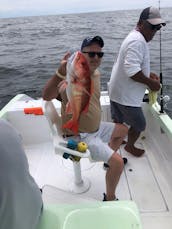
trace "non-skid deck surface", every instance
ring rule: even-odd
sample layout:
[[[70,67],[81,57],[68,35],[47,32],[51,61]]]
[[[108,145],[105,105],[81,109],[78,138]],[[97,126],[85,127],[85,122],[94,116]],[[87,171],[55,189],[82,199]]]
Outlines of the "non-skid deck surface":
[[[135,200],[141,212],[163,212],[168,210],[164,199],[163,193],[162,193],[160,185],[159,185],[151,163],[148,156],[149,152],[145,152],[147,153],[142,156],[143,157],[137,158],[129,154],[123,149],[121,149],[121,155],[128,158],[128,163],[125,167],[125,171],[124,171],[127,184],[128,184],[128,190],[130,194],[132,200]],[[143,145],[140,144],[141,147],[144,148]]]
[[[103,168],[103,163],[99,162],[95,163],[91,163],[88,159],[81,159],[82,176],[90,181],[91,185],[90,189],[86,192],[81,194],[73,194],[69,191],[73,181],[73,165],[71,161],[63,159],[62,157],[54,154],[52,144],[49,142],[38,145],[31,145],[25,147],[29,161],[31,173],[36,180],[40,187],[44,187],[43,197],[45,202],[54,203],[73,203],[80,202],[101,201],[103,197],[103,193],[105,190],[105,172]],[[156,153],[145,144],[147,143],[140,140],[139,146],[145,149],[146,153],[141,157],[137,158],[126,152],[122,145],[119,152],[122,156],[128,158],[128,163],[126,164],[117,189],[117,195],[120,200],[135,200],[141,214],[144,219],[145,227],[147,229],[147,225],[153,225],[155,220],[163,221],[166,216],[166,228],[170,229],[169,224],[172,229],[171,211],[172,201],[169,184],[165,178],[169,174],[166,174],[166,170],[160,172],[157,167],[156,160],[153,160]]]

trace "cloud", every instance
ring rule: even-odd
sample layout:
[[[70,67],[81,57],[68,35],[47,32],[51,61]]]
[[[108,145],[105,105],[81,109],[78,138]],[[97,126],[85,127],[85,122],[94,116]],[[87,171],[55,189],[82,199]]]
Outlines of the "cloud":
[[[140,1],[136,0],[118,0],[120,1],[114,0],[60,0],[0,0],[0,17],[11,16],[9,15],[16,16],[41,15],[42,14],[52,14],[71,13],[86,12],[101,11],[131,9],[144,8],[148,6],[153,5],[158,7],[158,1],[152,0],[144,0]],[[170,0],[165,0],[161,3],[162,7],[167,6],[172,6],[172,1]]]

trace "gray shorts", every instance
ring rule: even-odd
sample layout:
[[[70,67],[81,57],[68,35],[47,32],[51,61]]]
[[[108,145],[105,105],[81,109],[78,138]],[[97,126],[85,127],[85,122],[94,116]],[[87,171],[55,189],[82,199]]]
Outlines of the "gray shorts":
[[[113,122],[120,123],[124,123],[124,122],[133,128],[135,131],[140,132],[144,131],[146,126],[146,121],[141,107],[134,107],[122,105],[117,103],[113,101],[110,101],[111,107],[111,118],[115,121]]]
[[[80,133],[80,140],[86,143],[87,143],[89,149],[91,154],[92,159],[96,161],[102,161],[107,163],[110,158],[114,152],[108,145],[109,142],[113,131],[115,127],[115,124],[110,122],[101,122],[99,129],[99,130],[93,133]]]

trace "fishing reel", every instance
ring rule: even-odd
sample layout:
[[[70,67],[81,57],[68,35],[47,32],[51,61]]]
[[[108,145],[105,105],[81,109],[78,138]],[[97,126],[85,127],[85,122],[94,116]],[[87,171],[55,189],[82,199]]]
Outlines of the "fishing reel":
[[[172,104],[170,96],[166,95],[163,97],[164,107],[164,109],[168,115],[172,118]]]
[[[165,96],[160,96],[160,100],[163,100],[164,103],[168,103],[171,99],[169,95],[163,95]]]
[[[158,101],[160,105],[161,109],[160,108],[160,113],[164,113],[164,109],[165,110],[167,114],[171,117],[172,111],[169,107],[171,107],[170,99],[171,101],[171,99],[169,95],[163,95],[165,96],[161,95],[159,98],[159,101]]]

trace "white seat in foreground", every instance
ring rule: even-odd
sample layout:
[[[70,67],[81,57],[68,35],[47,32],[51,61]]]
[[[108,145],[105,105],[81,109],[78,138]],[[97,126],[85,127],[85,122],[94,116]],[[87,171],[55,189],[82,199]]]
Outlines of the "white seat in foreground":
[[[47,205],[44,206],[43,215],[42,215],[40,224],[38,228],[41,229],[90,229],[142,229],[142,226],[138,209],[134,201],[116,201],[98,202],[100,201],[92,203],[84,204],[75,204],[71,205],[67,204]]]

